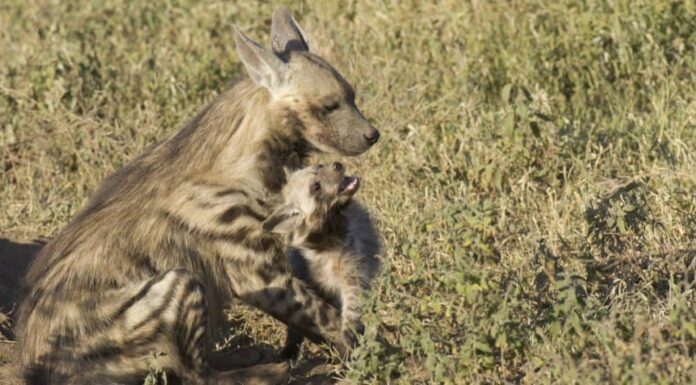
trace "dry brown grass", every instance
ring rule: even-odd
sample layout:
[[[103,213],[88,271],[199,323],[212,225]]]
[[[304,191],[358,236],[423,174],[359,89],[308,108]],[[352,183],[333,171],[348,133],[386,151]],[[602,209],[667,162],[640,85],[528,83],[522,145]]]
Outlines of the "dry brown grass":
[[[386,267],[368,307],[366,338],[341,375],[356,383],[688,383],[695,378],[696,331],[693,283],[696,214],[693,148],[696,142],[696,6],[693,1],[588,1],[440,2],[353,0],[336,2],[304,1],[290,5],[312,41],[356,86],[363,110],[382,128],[383,139],[377,147],[348,165],[366,180],[360,197],[374,213],[384,234]],[[184,123],[241,71],[229,28],[234,22],[255,38],[266,42],[272,5],[248,1],[51,2],[9,0],[0,5],[0,237],[21,241],[51,235],[67,222],[106,175]],[[277,346],[281,330],[261,314],[249,314],[245,336]]]

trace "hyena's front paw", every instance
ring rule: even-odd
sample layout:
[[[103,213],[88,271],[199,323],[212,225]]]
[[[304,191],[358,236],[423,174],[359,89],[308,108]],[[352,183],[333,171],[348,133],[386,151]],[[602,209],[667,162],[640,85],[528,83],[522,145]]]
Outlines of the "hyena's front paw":
[[[300,350],[300,345],[298,344],[295,344],[291,345],[285,345],[279,354],[279,357],[284,360],[294,360],[298,358]]]
[[[364,334],[365,327],[363,323],[358,319],[354,320],[345,320],[342,324],[342,331],[344,343],[348,346],[350,350],[351,350],[357,346],[358,338],[359,336]]]

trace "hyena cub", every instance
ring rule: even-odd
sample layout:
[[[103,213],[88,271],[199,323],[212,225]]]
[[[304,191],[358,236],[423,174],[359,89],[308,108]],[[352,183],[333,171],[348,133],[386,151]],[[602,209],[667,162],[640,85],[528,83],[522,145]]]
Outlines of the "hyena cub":
[[[282,191],[284,203],[267,218],[263,225],[265,230],[281,234],[287,234],[291,250],[288,255],[294,274],[311,285],[327,300],[341,310],[343,329],[349,338],[354,332],[363,333],[360,303],[380,265],[378,255],[380,247],[378,234],[366,210],[351,199],[359,187],[359,178],[345,175],[344,166],[336,162],[330,165],[311,166],[288,174],[287,183]],[[303,339],[302,334],[288,327],[288,337],[282,355],[289,358],[296,356]]]

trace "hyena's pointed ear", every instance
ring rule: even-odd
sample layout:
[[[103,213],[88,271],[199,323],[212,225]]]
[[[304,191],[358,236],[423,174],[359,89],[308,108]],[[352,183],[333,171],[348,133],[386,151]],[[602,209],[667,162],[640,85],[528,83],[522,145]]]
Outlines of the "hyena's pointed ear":
[[[277,88],[285,77],[287,70],[287,64],[272,52],[262,47],[242,33],[235,25],[234,29],[236,48],[237,52],[247,71],[251,79],[256,83],[272,91]]]
[[[292,204],[286,204],[275,210],[263,223],[263,229],[266,231],[281,234],[287,234],[294,230],[300,223],[302,219],[298,208]]]
[[[279,6],[275,11],[272,18],[271,34],[272,48],[274,52],[282,56],[292,51],[309,51],[307,40],[302,30],[293,18],[291,13],[286,6]]]

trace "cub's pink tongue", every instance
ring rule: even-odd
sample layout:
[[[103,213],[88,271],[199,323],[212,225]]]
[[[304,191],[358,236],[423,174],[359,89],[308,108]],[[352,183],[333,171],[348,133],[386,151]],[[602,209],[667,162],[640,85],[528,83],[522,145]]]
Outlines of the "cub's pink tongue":
[[[345,194],[354,194],[357,190],[359,187],[359,179],[356,177],[344,177],[341,182],[339,188],[340,193]]]

